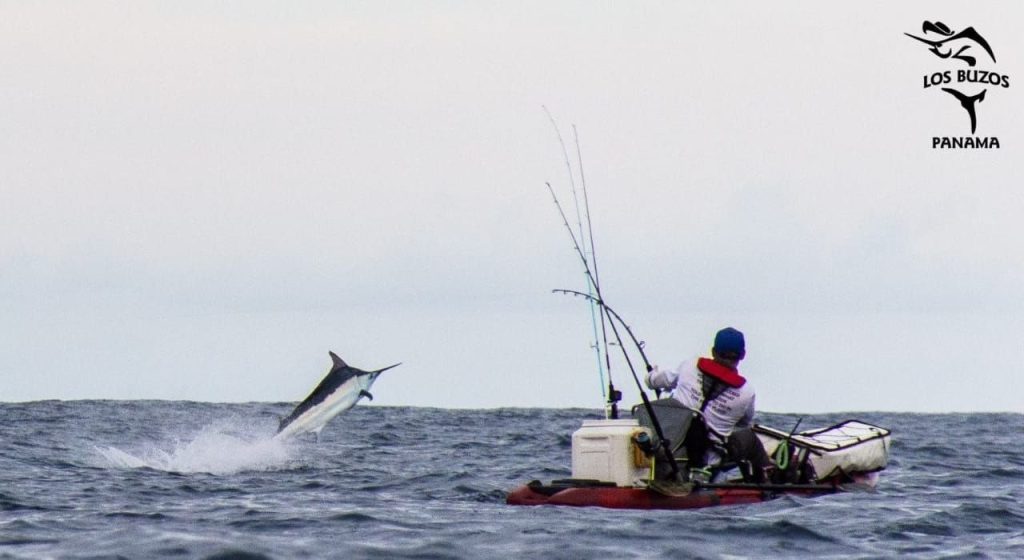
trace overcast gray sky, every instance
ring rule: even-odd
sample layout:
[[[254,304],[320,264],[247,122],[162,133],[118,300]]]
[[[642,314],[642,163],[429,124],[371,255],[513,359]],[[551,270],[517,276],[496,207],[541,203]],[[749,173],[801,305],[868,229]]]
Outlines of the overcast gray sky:
[[[1024,348],[1023,174],[1024,7],[1021,3],[861,2],[844,4],[809,2],[505,2],[1,2],[0,19],[0,401],[89,398],[295,401],[304,397],[329,367],[328,349],[364,370],[403,361],[375,385],[376,404],[457,407],[602,405],[585,305],[549,290],[584,287],[583,274],[543,182],[550,181],[567,202],[569,186],[561,151],[541,105],[548,106],[566,136],[579,129],[605,296],[642,337],[654,362],[668,366],[708,350],[715,330],[729,324],[747,332],[749,354],[741,369],[757,385],[759,408],[772,411],[1024,411],[1019,352]],[[999,150],[932,150],[931,136],[966,136],[968,116],[951,96],[921,87],[924,74],[967,66],[940,59],[910,38],[926,19],[981,32],[997,56],[977,66],[1010,76],[1010,88],[992,87],[978,109],[978,136],[999,136]],[[629,402],[639,398],[621,362],[612,373]]]

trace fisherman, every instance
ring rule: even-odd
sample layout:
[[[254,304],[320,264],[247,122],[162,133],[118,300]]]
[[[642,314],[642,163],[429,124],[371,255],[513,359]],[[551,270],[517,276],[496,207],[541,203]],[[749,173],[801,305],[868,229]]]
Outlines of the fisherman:
[[[713,466],[726,459],[737,462],[743,467],[745,462],[749,467],[743,475],[751,481],[760,483],[766,481],[766,472],[772,464],[762,444],[751,429],[755,411],[755,392],[751,384],[739,374],[738,364],[745,356],[745,342],[743,333],[729,326],[717,332],[712,350],[712,358],[699,358],[695,361],[685,362],[676,370],[662,370],[655,366],[644,378],[650,389],[671,391],[671,395],[685,407],[698,413],[686,436],[690,466],[698,469],[696,476],[706,477],[708,471],[702,467]]]

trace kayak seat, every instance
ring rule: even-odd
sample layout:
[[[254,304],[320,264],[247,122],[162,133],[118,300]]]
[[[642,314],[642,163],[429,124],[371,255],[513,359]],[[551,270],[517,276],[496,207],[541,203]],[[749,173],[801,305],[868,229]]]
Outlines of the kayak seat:
[[[689,469],[698,469],[708,467],[706,457],[709,455],[728,456],[724,448],[712,444],[707,435],[707,430],[699,413],[685,406],[674,398],[669,397],[651,401],[651,406],[659,422],[664,436],[669,442],[672,454],[680,468],[688,474]],[[663,449],[659,447],[655,455],[657,468],[655,479],[669,479],[670,470]],[[637,405],[632,408],[632,415],[642,425],[653,429],[653,423],[644,405]],[[720,461],[711,466],[712,476],[718,471],[735,467],[735,464],[724,465]],[[713,450],[714,454],[707,453]]]

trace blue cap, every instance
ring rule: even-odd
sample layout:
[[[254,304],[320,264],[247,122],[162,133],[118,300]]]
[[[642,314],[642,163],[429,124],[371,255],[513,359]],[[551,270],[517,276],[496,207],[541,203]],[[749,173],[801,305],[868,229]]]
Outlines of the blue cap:
[[[745,342],[743,333],[731,327],[727,327],[717,332],[714,343],[713,350],[725,358],[741,360],[745,357]]]

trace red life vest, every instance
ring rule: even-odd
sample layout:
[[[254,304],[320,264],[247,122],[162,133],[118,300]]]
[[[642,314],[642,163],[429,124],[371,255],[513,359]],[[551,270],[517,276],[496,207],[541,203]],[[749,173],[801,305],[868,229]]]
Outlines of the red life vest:
[[[697,362],[697,367],[701,372],[714,378],[722,382],[731,387],[736,388],[742,387],[746,383],[746,379],[740,375],[738,371],[708,358],[699,358]]]

